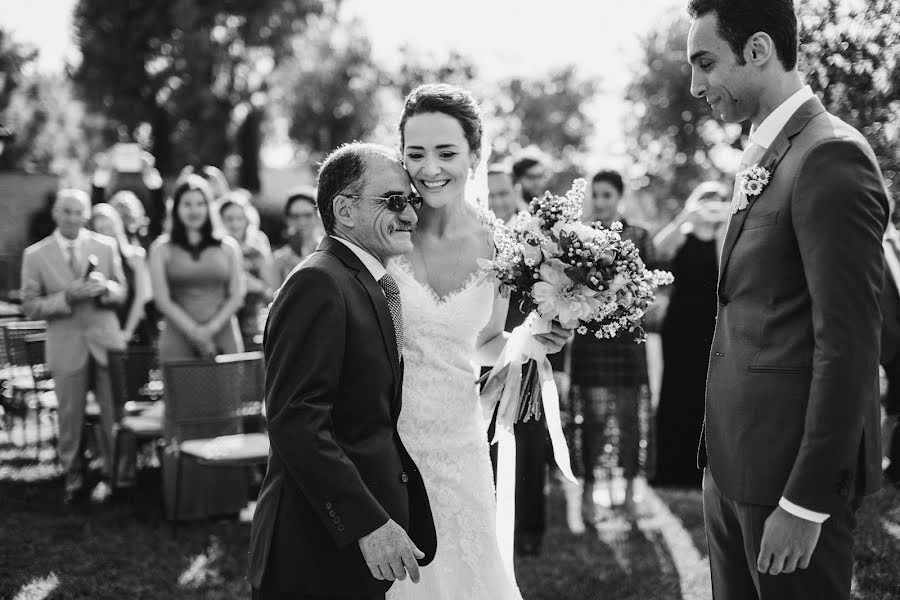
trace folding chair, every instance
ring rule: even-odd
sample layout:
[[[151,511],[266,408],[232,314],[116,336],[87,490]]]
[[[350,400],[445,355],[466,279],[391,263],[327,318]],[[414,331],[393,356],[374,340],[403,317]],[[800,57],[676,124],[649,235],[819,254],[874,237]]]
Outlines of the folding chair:
[[[46,329],[46,321],[19,321],[2,325],[5,350],[9,364],[7,368],[9,377],[6,382],[7,393],[2,395],[4,412],[11,417],[16,416],[22,417],[23,429],[23,445],[27,445],[26,419],[29,406],[29,396],[53,390],[53,379],[36,382],[33,375],[26,346],[25,339],[28,335],[44,333]],[[38,421],[38,437],[37,444],[39,452],[40,440],[40,425]]]

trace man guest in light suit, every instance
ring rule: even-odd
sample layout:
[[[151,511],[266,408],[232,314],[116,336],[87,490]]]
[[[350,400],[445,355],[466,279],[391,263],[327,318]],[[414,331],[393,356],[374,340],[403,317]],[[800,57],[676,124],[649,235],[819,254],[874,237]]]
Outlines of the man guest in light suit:
[[[85,495],[81,451],[81,438],[87,392],[92,387],[101,412],[102,433],[100,443],[106,478],[112,475],[110,443],[114,421],[110,382],[107,367],[107,350],[124,348],[124,339],[113,307],[125,301],[127,291],[120,256],[112,239],[86,230],[84,226],[90,214],[90,198],[81,190],[65,189],[58,192],[52,213],[56,226],[54,233],[25,250],[22,267],[22,296],[24,312],[28,318],[48,321],[46,351],[47,364],[53,376],[59,408],[59,456],[66,474],[65,499],[68,504],[81,499]],[[109,490],[104,482],[102,489]]]
[[[797,20],[791,0],[691,0],[687,57],[692,67],[691,91],[727,122],[751,121],[750,142],[743,155],[719,269],[719,307],[708,372],[704,435],[699,454],[704,473],[704,505],[714,598],[724,600],[825,600],[850,598],[854,513],[862,496],[873,493],[881,486],[878,366],[882,318],[880,308],[884,269],[882,241],[889,215],[887,191],[871,147],[860,133],[827,111],[797,71]]]

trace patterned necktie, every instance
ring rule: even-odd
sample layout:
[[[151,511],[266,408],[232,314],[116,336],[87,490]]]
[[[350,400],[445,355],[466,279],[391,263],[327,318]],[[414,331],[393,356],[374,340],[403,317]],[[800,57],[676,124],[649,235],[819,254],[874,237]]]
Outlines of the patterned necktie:
[[[381,287],[385,294],[391,315],[394,327],[398,353],[398,357],[402,360],[403,338],[403,325],[401,301],[399,289],[393,277],[386,273],[379,281]]]
[[[766,149],[751,140],[748,145],[743,151],[740,162],[739,173],[752,166],[757,165],[765,153]],[[731,206],[733,215],[739,210],[746,208],[746,205],[741,206],[743,198],[740,192],[740,180],[736,176]]]

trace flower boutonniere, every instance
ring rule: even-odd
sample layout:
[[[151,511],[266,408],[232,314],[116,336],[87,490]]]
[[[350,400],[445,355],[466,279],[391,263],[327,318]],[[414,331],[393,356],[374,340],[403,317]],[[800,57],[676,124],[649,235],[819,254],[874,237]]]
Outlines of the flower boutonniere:
[[[764,190],[770,181],[771,177],[770,171],[764,167],[755,165],[737,173],[739,193],[732,208],[732,213],[735,214],[739,211],[746,209],[749,205],[751,197],[759,196]]]

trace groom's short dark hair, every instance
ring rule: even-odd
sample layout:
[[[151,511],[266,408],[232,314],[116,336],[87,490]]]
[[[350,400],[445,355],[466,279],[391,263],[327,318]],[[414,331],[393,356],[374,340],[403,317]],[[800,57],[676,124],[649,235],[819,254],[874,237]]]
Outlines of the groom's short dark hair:
[[[778,58],[787,71],[796,68],[798,51],[798,34],[797,19],[792,0],[689,0],[688,12],[693,20],[714,12],[718,21],[718,31],[722,38],[727,41],[739,64],[745,64],[743,53],[745,45],[752,35],[758,32],[765,32],[772,38]]]
[[[339,147],[328,155],[321,164],[317,179],[316,204],[326,233],[330,235],[334,232],[335,222],[333,203],[336,196],[343,194],[359,194],[364,186],[363,178],[366,172],[366,157],[380,155],[400,161],[395,152],[386,147],[371,143],[353,142]]]

